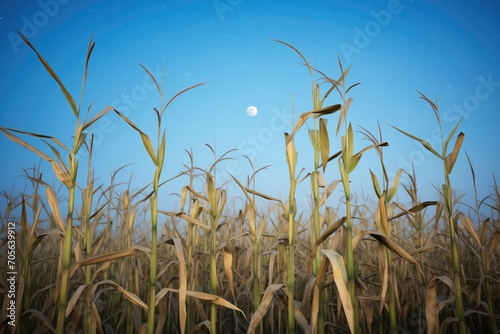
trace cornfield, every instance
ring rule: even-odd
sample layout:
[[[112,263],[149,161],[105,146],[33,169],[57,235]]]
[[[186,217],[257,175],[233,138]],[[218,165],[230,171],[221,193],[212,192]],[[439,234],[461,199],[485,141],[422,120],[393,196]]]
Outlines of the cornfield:
[[[173,100],[196,92],[196,84],[168,98],[164,93],[164,78],[156,78],[143,66],[157,88],[159,103],[149,115],[157,121],[157,133],[146,133],[119,110],[107,106],[93,117],[81,107],[88,67],[95,42],[89,41],[79,101],[74,99],[53,69],[27,38],[21,36],[62,91],[75,117],[72,145],[48,135],[1,127],[2,134],[48,163],[65,190],[63,196],[43,179],[36,168],[25,175],[30,189],[20,194],[2,192],[7,204],[0,212],[1,232],[1,277],[11,277],[8,254],[16,254],[15,311],[11,311],[10,281],[2,279],[0,283],[2,333],[389,333],[496,333],[500,327],[500,190],[494,176],[490,196],[478,198],[473,164],[461,148],[465,135],[458,132],[460,122],[448,133],[443,133],[438,103],[419,93],[434,115],[442,140],[442,147],[432,147],[428,142],[393,125],[400,135],[416,141],[443,163],[443,182],[437,198],[421,200],[415,170],[398,170],[391,180],[385,166],[384,151],[390,143],[383,139],[381,129],[375,134],[364,128],[355,132],[348,114],[358,83],[348,84],[349,69],[338,61],[339,75],[333,79],[309,63],[300,51],[288,43],[276,41],[300,57],[311,77],[312,110],[301,113],[283,139],[283,159],[287,161],[289,179],[288,198],[275,198],[259,191],[255,181],[266,167],[259,168],[247,157],[254,172],[244,180],[229,177],[238,191],[232,194],[217,181],[217,165],[238,153],[233,150],[219,154],[215,145],[206,145],[214,157],[212,166],[196,166],[193,151],[185,150],[189,161],[178,175],[188,180],[178,192],[181,204],[176,211],[164,211],[157,191],[167,180],[162,179],[166,147],[163,115]],[[93,124],[109,112],[131,127],[130,136],[141,141],[155,169],[150,183],[139,189],[119,186],[113,179],[123,170],[114,171],[109,185],[98,184],[92,169],[93,137],[88,134]],[[370,170],[372,194],[356,198],[350,188],[351,174],[366,153],[379,156],[381,175]],[[453,187],[453,168],[458,158],[467,158],[475,200],[474,205],[464,205]],[[314,153],[310,158],[312,170],[297,171],[296,134],[307,130]],[[310,182],[311,207],[309,213],[297,211],[296,192],[299,182]],[[412,199],[409,203],[396,202],[398,191]],[[87,166],[78,160],[80,150],[88,151]],[[334,170],[339,179],[326,180],[325,169]],[[369,145],[357,151],[354,146],[365,139]],[[33,146],[25,137],[40,140],[40,147]],[[333,202],[331,194],[340,194],[341,202]],[[324,105],[327,98],[338,101],[333,105]],[[331,131],[327,120],[337,125]],[[400,182],[403,174],[410,181]]]

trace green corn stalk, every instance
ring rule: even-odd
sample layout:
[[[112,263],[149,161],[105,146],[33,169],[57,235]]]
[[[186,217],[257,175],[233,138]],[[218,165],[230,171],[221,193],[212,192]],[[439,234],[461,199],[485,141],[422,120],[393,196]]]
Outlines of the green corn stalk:
[[[90,226],[92,202],[93,202],[94,189],[93,176],[91,170],[93,139],[91,135],[90,145],[88,145],[89,159],[88,157],[87,187],[81,191],[82,201],[82,224],[84,227],[84,231],[85,235],[84,244],[86,252],[86,256],[90,256],[92,249],[92,241],[93,239]],[[87,290],[85,295],[84,312],[84,333],[92,333],[91,306],[91,288],[92,278],[91,265],[84,268],[85,274],[85,283],[87,286]]]
[[[295,236],[296,231],[295,222],[296,206],[295,193],[298,182],[298,178],[296,176],[296,169],[298,154],[295,148],[293,138],[288,141],[289,135],[285,132],[286,151],[286,155],[289,172],[289,181],[290,187],[289,187],[288,210],[288,229],[289,233],[288,248],[287,274],[288,308],[288,333],[295,333],[294,302],[295,298],[294,294],[295,284],[295,243],[296,245]]]
[[[410,134],[393,126],[398,131],[415,140],[421,144],[429,151],[443,161],[444,184],[442,186],[442,190],[444,201],[444,207],[450,231],[451,254],[455,288],[455,303],[458,320],[459,334],[465,334],[467,331],[465,320],[460,275],[460,262],[458,250],[458,231],[455,231],[455,225],[453,215],[453,211],[452,188],[450,178],[451,173],[457,158],[465,136],[462,132],[458,134],[452,151],[448,154],[448,146],[456,131],[461,122],[461,119],[453,128],[446,139],[444,139],[439,109],[437,103],[434,103],[423,94],[419,92],[421,98],[427,102],[432,108],[438,123],[440,134],[442,150],[440,155],[428,142]]]
[[[330,106],[323,108],[324,101],[337,86],[333,81],[325,80],[332,85],[327,92],[321,97],[320,85],[314,82],[314,73],[318,72],[326,78],[324,74],[314,68],[300,52],[293,46],[282,41],[276,40],[276,41],[289,47],[299,55],[308,69],[311,77],[311,88],[313,103],[313,110],[302,114],[299,118],[291,134],[286,136],[286,146],[292,141],[296,132],[303,126],[308,118],[312,115],[314,120],[313,123],[313,129],[309,129],[309,137],[314,150],[313,163],[313,170],[310,174],[313,203],[313,244],[320,238],[322,222],[320,220],[320,188],[319,184],[320,172],[319,168],[322,167],[323,172],[326,170],[327,162],[334,158],[329,157],[330,145],[327,128],[327,120],[320,117],[334,113],[342,108],[339,104]],[[313,275],[316,276],[321,260],[321,254],[318,249],[315,255],[312,268]],[[321,307],[318,317],[318,328],[320,333],[324,331],[323,320],[323,312]],[[289,312],[293,310],[294,299],[289,300]],[[293,321],[293,312],[289,317],[289,328],[293,327],[291,323]],[[320,306],[322,304],[321,293],[318,302]],[[294,274],[289,272],[288,276]],[[290,233],[294,234],[292,229]]]
[[[486,276],[489,270],[489,261],[487,253],[486,241],[489,231],[490,218],[487,218],[481,222],[481,214],[480,210],[481,202],[478,197],[475,173],[473,166],[468,154],[465,152],[471,171],[475,202],[475,212],[478,220],[477,222],[478,226],[482,226],[480,237],[476,234],[473,228],[469,229],[471,234],[477,242],[480,249],[482,276]],[[492,285],[490,280],[486,277],[484,284],[484,288],[488,307],[490,332],[497,333],[496,326],[494,306],[491,295]],[[473,225],[471,221],[469,225]],[[480,322],[481,318],[479,318]]]
[[[379,200],[378,207],[378,219],[375,219],[379,226],[379,230],[389,239],[391,238],[391,227],[389,223],[388,204],[395,194],[399,185],[399,181],[402,170],[399,169],[394,179],[391,187],[388,186],[388,178],[385,172],[385,168],[383,165],[384,177],[384,191],[381,192],[379,183],[374,173],[370,170],[373,184],[376,194]],[[394,275],[393,272],[391,256],[391,252],[389,248],[385,247],[384,250],[386,255],[388,283],[387,294],[389,298],[389,310],[390,332],[394,334],[397,333],[397,317],[395,299],[395,293],[398,293],[394,289],[391,277]]]
[[[248,179],[247,186],[245,186],[236,178],[232,176],[233,179],[242,190],[246,198],[245,212],[248,219],[248,231],[253,244],[252,261],[252,271],[253,277],[252,281],[253,303],[254,312],[257,312],[260,305],[259,267],[260,245],[266,225],[264,221],[257,225],[257,210],[255,202],[257,196],[269,200],[279,201],[277,199],[256,191],[255,186],[255,177],[257,173],[265,169],[270,166],[265,166],[255,170],[254,165],[247,156],[244,156],[249,162],[254,171]],[[261,333],[261,327],[255,328],[255,333]],[[253,188],[249,187],[253,180]]]
[[[387,145],[387,143],[377,143],[367,146],[357,153],[354,153],[354,134],[351,124],[347,122],[347,114],[352,102],[352,98],[347,98],[347,94],[351,89],[360,83],[354,84],[346,88],[345,78],[349,72],[350,67],[344,70],[339,58],[339,66],[341,70],[341,76],[337,81],[327,78],[336,88],[342,100],[342,105],[337,126],[337,135],[343,123],[345,130],[345,135],[341,137],[341,152],[338,164],[344,191],[346,207],[346,230],[347,234],[346,243],[346,269],[348,281],[348,287],[354,313],[354,332],[359,333],[359,312],[356,305],[355,290],[355,277],[353,247],[353,229],[350,182],[350,173],[353,172],[359,163],[363,153],[373,148]]]
[[[382,145],[378,145],[380,143],[387,145],[387,143],[383,143],[379,125],[380,141],[366,129],[364,133],[368,140],[378,147],[376,148],[379,158],[383,174],[383,191],[375,174],[370,170],[373,185],[376,195],[379,200],[378,207],[378,216],[376,220],[380,230],[389,240],[391,236],[391,227],[389,223],[388,205],[397,192],[402,171],[402,169],[398,169],[398,170],[391,186],[389,186],[389,178],[385,167],[383,155]],[[394,289],[391,278],[393,274],[390,248],[384,247],[387,265],[388,287],[387,293],[389,301],[389,310],[390,332],[393,333],[397,333],[397,319],[395,297],[395,293],[398,293]],[[386,299],[383,295],[382,299]]]
[[[57,318],[56,333],[60,334],[64,332],[69,286],[69,278],[71,261],[73,216],[74,206],[77,184],[77,180],[79,161],[77,158],[79,150],[85,142],[87,134],[85,131],[95,122],[112,109],[109,106],[89,120],[85,119],[81,121],[80,116],[80,112],[90,56],[95,45],[91,38],[88,46],[82,83],[80,94],[80,104],[77,106],[73,97],[68,91],[56,73],[43,57],[29,41],[25,36],[19,33],[24,42],[35,52],[38,58],[51,77],[55,80],[66,99],[75,117],[75,131],[73,136],[74,140],[70,150],[61,142],[55,138],[50,136],[23,131],[0,127],[0,131],[10,139],[35,153],[40,157],[50,163],[55,175],[68,189],[68,207],[66,217],[64,223],[60,222],[60,227],[64,234],[64,238],[61,256],[62,258],[62,266]],[[56,158],[54,159],[18,137],[14,133],[22,134],[39,138],[48,146]],[[68,159],[67,164],[65,164],[58,149],[53,145],[48,142],[51,141],[68,153]],[[49,202],[53,211],[58,208],[53,197]],[[51,191],[47,184],[47,192]]]
[[[157,144],[155,149],[148,135],[141,130],[131,121],[124,115],[114,108],[114,110],[123,120],[139,133],[145,149],[155,166],[155,170],[152,183],[153,187],[152,191],[147,197],[150,201],[151,229],[151,248],[150,267],[149,290],[148,308],[147,317],[147,334],[153,334],[155,326],[155,309],[156,287],[157,265],[157,251],[158,246],[157,233],[158,211],[158,195],[160,183],[160,178],[164,164],[166,131],[162,129],[162,119],[165,111],[175,98],[189,90],[204,84],[202,83],[191,86],[177,93],[163,106],[164,90],[164,79],[161,89],[156,79],[145,66],[141,66],[153,80],[160,96],[160,109],[154,108],[157,118]]]

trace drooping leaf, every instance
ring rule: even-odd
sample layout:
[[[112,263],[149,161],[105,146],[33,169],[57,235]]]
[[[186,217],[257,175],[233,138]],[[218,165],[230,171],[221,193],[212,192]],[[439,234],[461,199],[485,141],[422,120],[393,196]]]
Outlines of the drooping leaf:
[[[287,136],[285,145],[286,144],[288,144],[294,137],[294,136],[300,128],[304,125],[307,120],[313,113],[310,111],[308,112],[306,112],[300,115],[291,134]]]
[[[154,83],[157,89],[159,95],[162,96],[163,96],[163,92],[158,83],[156,79],[152,73],[144,66],[141,64],[138,65],[150,76]]]
[[[435,151],[431,144],[426,141],[419,138],[410,134],[410,133],[404,131],[391,125],[389,125],[398,131],[417,141],[422,144],[425,148],[436,156],[441,159],[443,159],[443,158],[439,153]]]
[[[332,105],[318,109],[312,111],[313,114],[317,117],[323,116],[335,113],[341,109],[341,105],[339,104],[334,104],[336,105]]]
[[[158,161],[155,154],[153,146],[148,136],[142,131],[131,121],[123,114],[118,111],[118,110],[114,109],[115,112],[124,120],[135,130],[139,133],[143,142],[143,144],[147,152],[155,165],[158,165]]]
[[[171,103],[178,97],[184,93],[199,86],[206,84],[206,82],[202,82],[191,86],[184,89],[175,94],[167,103],[164,107],[161,112],[162,113],[167,109],[170,104]]]
[[[44,67],[50,75],[58,84],[60,88],[67,100],[76,118],[79,118],[79,114],[74,100],[73,98],[64,85],[50,65],[48,63],[24,35],[18,31],[18,33],[25,43],[34,51]]]
[[[89,127],[93,124],[98,120],[104,116],[113,109],[111,106],[107,106],[100,112],[91,119],[83,124],[82,127],[82,131],[86,130]]]
[[[415,213],[421,211],[427,207],[432,205],[436,205],[439,203],[435,201],[428,201],[420,203],[414,207],[410,208],[410,209],[389,218],[389,221],[403,216],[410,213]]]
[[[115,282],[111,280],[107,279],[109,280],[103,280],[96,283],[92,286],[93,290],[93,295],[95,290],[99,285],[107,284],[112,286],[119,292],[128,300],[134,304],[140,307],[145,311],[149,310],[148,309],[148,306],[135,294],[127,290]]]
[[[428,103],[431,107],[432,108],[438,123],[440,123],[439,110],[438,105],[429,99],[429,98],[419,91],[417,91],[420,95],[420,97]]]
[[[423,277],[424,275],[417,261],[400,246],[390,239],[390,238],[383,234],[378,232],[372,231],[366,233],[371,236],[379,242],[404,259],[413,264],[419,269],[420,273],[421,273]]]
[[[86,284],[81,284],[76,290],[68,302],[65,316],[68,317],[71,313],[73,309],[81,295],[84,290],[87,286]]]
[[[254,313],[251,319],[247,330],[247,334],[253,333],[254,331],[267,313],[268,310],[273,298],[273,294],[277,291],[281,289],[286,285],[282,284],[270,284],[266,289],[259,305],[257,309]]]
[[[425,306],[428,331],[428,333],[437,333],[440,331],[439,316],[439,312],[445,307],[453,303],[455,299],[454,290],[455,292],[455,285],[453,281],[447,276],[439,276],[431,279],[427,285],[426,294],[426,302]],[[450,290],[450,294],[448,298],[444,300],[438,302],[437,295],[437,286],[439,283],[443,283],[447,285]]]
[[[239,312],[246,318],[244,312],[239,308],[225,299],[219,296],[203,292],[186,290],[186,295],[189,297],[211,302],[217,305],[225,307]],[[169,292],[179,293],[179,289],[166,288],[161,289],[156,295],[155,301],[155,305],[158,305],[159,301]]]
[[[354,312],[352,303],[347,286],[348,282],[347,275],[343,259],[341,255],[335,251],[322,249],[321,252],[323,256],[317,276],[314,288],[313,307],[318,303],[316,301],[320,292],[319,290],[319,286],[323,276],[326,271],[326,261],[328,260],[332,267],[333,279],[338,292],[344,313],[348,322],[349,327],[352,334],[354,331]],[[314,314],[311,321],[312,328],[312,332],[316,332],[317,325],[316,327],[317,311],[315,316]]]

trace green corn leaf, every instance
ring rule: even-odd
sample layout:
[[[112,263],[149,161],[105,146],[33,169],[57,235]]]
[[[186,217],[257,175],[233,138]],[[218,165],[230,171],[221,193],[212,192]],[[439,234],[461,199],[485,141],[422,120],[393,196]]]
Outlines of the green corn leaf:
[[[452,196],[451,189],[449,185],[445,183],[442,186],[443,195],[445,203],[445,208],[447,211],[448,215],[452,216]]]
[[[354,135],[351,124],[349,124],[348,129],[346,133],[344,145],[343,150],[344,163],[347,165],[349,164],[349,160],[353,157],[354,147]]]
[[[362,154],[362,152],[358,152],[357,154],[353,155],[349,161],[348,167],[347,165],[346,168],[347,173],[350,173],[356,168],[360,161]]]
[[[73,152],[74,154],[78,153],[79,150],[83,144],[84,144],[87,137],[87,133],[81,131],[83,127],[79,127],[75,135],[75,146],[74,144]]]
[[[390,188],[389,188],[387,193],[386,194],[386,200],[385,198],[386,203],[389,203],[395,195],[397,191],[399,184],[400,178],[402,173],[402,169],[400,168],[399,168],[393,181]]]
[[[217,196],[214,182],[212,177],[208,174],[207,175],[207,182],[206,180],[207,194],[208,202],[211,209],[212,210],[216,210],[217,202]]]
[[[369,171],[371,176],[372,182],[377,198],[378,198],[382,197],[383,193],[381,192],[377,176],[371,171],[371,168]]]
[[[343,185],[346,198],[346,201],[349,197],[350,199],[350,187],[348,173],[347,173],[341,160],[338,160],[339,168]]]
[[[160,146],[158,152],[158,166],[161,171],[164,163],[165,152],[166,138],[166,130],[164,130],[161,139]]]
[[[286,133],[285,132],[286,152],[287,161],[289,169],[289,174],[292,179],[295,175],[296,165],[297,163],[298,153],[295,148],[294,143],[291,139],[290,141],[290,136]]]
[[[329,139],[327,128],[327,120],[320,117],[319,122],[319,133],[320,145],[321,157],[323,172],[325,172],[328,161],[329,155],[330,144]]]
[[[318,130],[310,129],[308,131],[310,141],[315,151],[316,150],[320,150],[320,141],[319,132]]]

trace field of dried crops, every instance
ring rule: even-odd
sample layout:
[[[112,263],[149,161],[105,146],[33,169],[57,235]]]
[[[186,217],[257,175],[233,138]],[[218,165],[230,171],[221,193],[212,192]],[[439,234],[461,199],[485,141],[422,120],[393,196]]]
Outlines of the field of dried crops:
[[[277,199],[260,192],[254,187],[260,168],[243,180],[231,179],[238,192],[230,194],[225,187],[217,187],[217,165],[230,157],[232,151],[218,155],[214,147],[207,145],[214,155],[214,164],[206,169],[194,165],[193,152],[186,151],[191,163],[180,173],[190,181],[179,191],[180,207],[174,212],[163,211],[158,197],[165,154],[165,132],[162,126],[163,114],[174,99],[199,85],[187,88],[153,110],[158,121],[156,133],[146,134],[120,111],[109,107],[92,117],[81,112],[81,103],[76,102],[57,75],[29,41],[21,35],[62,90],[75,117],[73,142],[68,146],[54,137],[2,127],[0,131],[10,139],[47,162],[64,188],[64,196],[43,180],[36,169],[26,174],[29,191],[19,194],[3,193],[7,205],[1,209],[1,269],[0,294],[1,299],[0,328],[5,333],[341,333],[495,333],[500,327],[500,189],[493,177],[492,193],[485,198],[476,198],[474,205],[464,205],[452,185],[452,172],[464,139],[464,133],[456,134],[460,122],[447,134],[443,133],[438,105],[423,95],[441,130],[442,146],[436,147],[401,129],[396,130],[421,144],[444,164],[439,198],[420,199],[416,172],[400,170],[390,180],[385,167],[383,150],[387,144],[380,133],[375,135],[367,130],[355,133],[348,119],[351,89],[357,86],[345,84],[348,72],[339,61],[339,78],[333,79],[311,66],[303,55],[291,45],[277,40],[301,58],[311,75],[312,109],[297,118],[292,129],[283,138],[289,178],[288,199]],[[150,184],[141,189],[122,189],[112,180],[107,186],[96,183],[92,169],[92,161],[78,162],[78,151],[86,150],[92,158],[91,125],[109,112],[113,112],[131,127],[131,136],[141,140],[155,170]],[[379,176],[369,169],[374,195],[355,200],[350,188],[350,177],[365,151],[376,150],[382,172]],[[311,158],[313,171],[297,171],[296,133],[304,131],[306,122],[314,154]],[[310,182],[311,209],[307,212],[297,212],[296,191],[298,182]],[[91,39],[88,48],[80,101],[94,44]],[[325,168],[337,170],[338,180],[325,180]],[[363,137],[371,144],[356,152],[353,145]],[[412,200],[408,203],[394,202],[398,191],[404,193]],[[163,84],[143,67],[155,83],[163,102]],[[330,93],[337,96],[338,104],[323,106]],[[40,139],[40,147],[33,146],[25,137]],[[334,135],[327,125],[327,119],[337,124]],[[340,193],[340,202],[334,203],[329,196]],[[408,183],[401,183],[401,174],[407,174]],[[472,185],[475,181],[474,169],[470,163]]]

